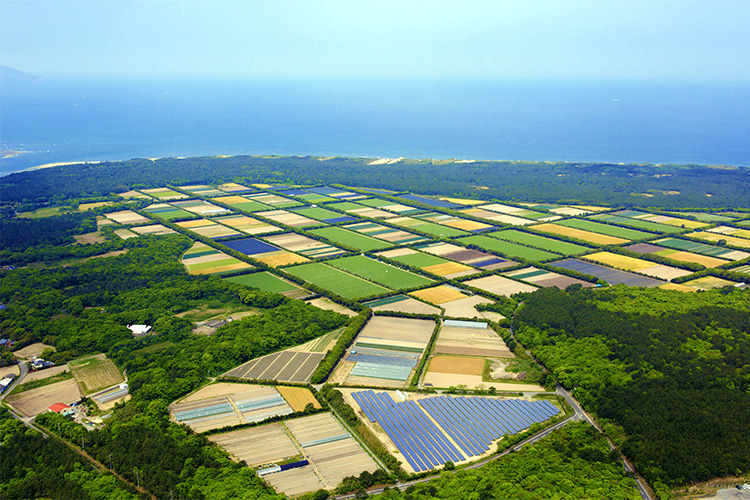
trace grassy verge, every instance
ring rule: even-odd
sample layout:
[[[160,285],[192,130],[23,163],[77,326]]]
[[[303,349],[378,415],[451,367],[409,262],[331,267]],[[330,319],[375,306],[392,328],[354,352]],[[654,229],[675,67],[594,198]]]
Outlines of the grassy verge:
[[[13,390],[10,394],[17,394],[38,388],[58,382],[59,382],[73,378],[72,372],[68,371],[46,378],[32,381],[20,384],[15,388]]]

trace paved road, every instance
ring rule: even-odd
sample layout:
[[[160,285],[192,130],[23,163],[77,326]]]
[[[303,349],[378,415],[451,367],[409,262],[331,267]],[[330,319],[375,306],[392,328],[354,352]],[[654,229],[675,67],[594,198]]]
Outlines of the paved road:
[[[2,394],[0,394],[0,402],[12,391],[14,387],[18,385],[28,373],[28,368],[25,362],[19,362],[19,367],[20,373],[18,377],[14,380]]]

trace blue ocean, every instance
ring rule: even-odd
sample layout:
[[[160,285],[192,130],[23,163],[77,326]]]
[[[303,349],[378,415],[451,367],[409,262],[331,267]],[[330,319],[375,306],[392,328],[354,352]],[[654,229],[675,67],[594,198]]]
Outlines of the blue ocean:
[[[0,139],[3,151],[26,151],[0,160],[0,175],[54,162],[113,160],[150,157],[255,154],[435,158],[509,160],[750,165],[750,85],[625,82],[478,81],[306,80],[243,81],[127,80],[81,80],[44,78],[39,80],[3,82],[0,97]]]

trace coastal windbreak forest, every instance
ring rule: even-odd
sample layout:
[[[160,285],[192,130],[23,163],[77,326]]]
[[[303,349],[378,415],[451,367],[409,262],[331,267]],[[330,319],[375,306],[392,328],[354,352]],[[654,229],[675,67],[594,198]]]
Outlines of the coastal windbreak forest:
[[[696,166],[600,165],[491,162],[406,161],[389,165],[368,165],[372,159],[232,157],[144,160],[71,166],[14,174],[0,179],[1,196],[0,301],[0,336],[14,340],[14,350],[38,342],[54,347],[42,356],[60,364],[88,354],[104,353],[127,375],[131,400],[117,406],[103,428],[91,431],[59,415],[45,412],[35,422],[70,443],[83,443],[88,454],[120,475],[99,474],[90,463],[53,436],[47,440],[0,409],[0,498],[281,498],[260,477],[203,436],[169,419],[169,404],[246,361],[310,341],[344,326],[356,332],[371,310],[352,301],[347,303],[358,315],[353,318],[275,293],[261,291],[210,275],[188,274],[179,259],[194,243],[184,233],[121,239],[105,226],[102,240],[75,246],[75,237],[95,231],[97,215],[126,208],[137,210],[151,202],[122,200],[117,194],[133,189],[193,183],[340,184],[475,199],[612,205],[626,207],[737,209],[750,200],[749,170]],[[570,390],[651,485],[659,499],[672,499],[674,488],[713,478],[749,474],[750,458],[750,295],[738,286],[695,293],[623,286],[583,288],[574,284],[563,290],[552,287],[497,300],[487,308],[504,314],[504,336],[509,348],[528,349],[548,373],[539,377],[552,390],[557,383]],[[493,498],[641,498],[605,436],[583,423],[571,423],[535,444],[476,469],[447,470],[435,479],[400,492],[392,488],[382,498],[488,499]],[[250,309],[253,313],[218,329],[212,336],[194,335],[192,320],[183,313],[202,309]],[[158,335],[134,338],[126,324],[152,324]],[[377,484],[370,474],[346,480],[349,492]],[[55,209],[63,213],[37,218],[19,218],[17,213]],[[81,203],[112,202],[84,212],[74,212]],[[400,472],[390,471],[381,483],[394,484]],[[0,365],[13,364],[12,353],[3,350]],[[326,498],[319,491],[306,498]],[[336,392],[325,386],[320,394]]]

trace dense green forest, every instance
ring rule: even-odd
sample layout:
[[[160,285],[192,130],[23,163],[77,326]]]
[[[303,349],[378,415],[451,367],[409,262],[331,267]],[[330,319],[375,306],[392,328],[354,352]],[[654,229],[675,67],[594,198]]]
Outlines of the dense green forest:
[[[640,289],[618,286],[602,290],[545,288],[528,295],[516,314],[517,338],[534,353],[583,404],[611,426],[613,436],[622,435],[622,449],[651,484],[663,488],[747,471],[750,455],[750,301],[749,292],[731,288],[688,294],[658,289]]]
[[[568,202],[652,206],[668,208],[689,207],[739,207],[750,198],[750,168],[717,168],[694,165],[639,165],[490,161],[461,163],[445,160],[408,160],[391,165],[367,166],[371,159],[347,158],[233,156],[225,158],[216,157],[145,159],[65,166],[13,174],[0,178],[0,198],[9,203],[83,195],[105,195],[111,192],[122,192],[135,187],[158,187],[167,184],[211,183],[228,181],[278,183],[339,183],[352,186],[368,186],[399,191],[414,190],[424,194],[437,194],[524,201]]]
[[[438,478],[430,482],[409,487],[403,492],[393,489],[372,498],[414,500],[423,499],[490,500],[510,499],[519,500],[558,499],[596,500],[605,499],[640,499],[633,480],[624,473],[618,452],[611,452],[607,440],[589,426],[582,423],[572,423],[532,446],[476,469],[444,473]]]

